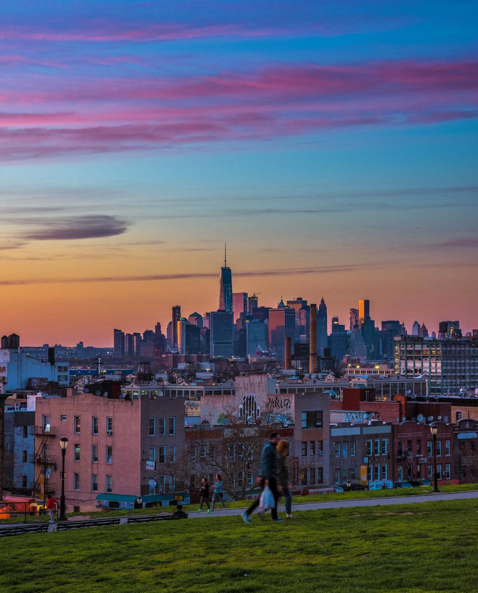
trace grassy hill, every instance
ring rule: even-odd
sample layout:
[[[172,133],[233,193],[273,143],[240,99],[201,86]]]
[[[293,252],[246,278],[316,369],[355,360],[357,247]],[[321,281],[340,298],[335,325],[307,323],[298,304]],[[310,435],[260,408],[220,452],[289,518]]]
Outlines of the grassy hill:
[[[477,501],[469,500],[408,505],[302,512],[296,521],[273,524],[268,517],[262,524],[256,516],[251,526],[245,525],[239,517],[209,517],[205,519],[88,529],[72,532],[21,536],[0,540],[1,561],[0,586],[1,593],[82,592],[144,593],[149,591],[210,593],[217,592],[330,593],[383,593],[468,592],[477,590],[478,558]]]

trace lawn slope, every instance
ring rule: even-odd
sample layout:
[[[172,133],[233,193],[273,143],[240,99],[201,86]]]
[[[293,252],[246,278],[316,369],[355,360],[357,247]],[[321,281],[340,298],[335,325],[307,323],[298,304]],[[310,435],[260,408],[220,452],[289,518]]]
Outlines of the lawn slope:
[[[182,521],[87,529],[73,532],[18,536],[0,541],[1,558],[0,589],[3,593],[88,593],[93,592],[144,593],[149,591],[210,593],[231,592],[314,593],[318,591],[334,593],[395,593],[468,592],[477,590],[478,560],[477,501],[469,500],[364,508],[301,512],[297,521],[272,524],[269,518],[262,524],[255,516],[251,526],[245,525],[239,517],[213,517],[197,521]]]

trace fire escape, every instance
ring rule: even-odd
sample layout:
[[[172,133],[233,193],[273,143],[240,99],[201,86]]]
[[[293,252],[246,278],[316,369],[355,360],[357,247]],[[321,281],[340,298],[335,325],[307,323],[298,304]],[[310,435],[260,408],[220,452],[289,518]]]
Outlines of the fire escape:
[[[48,493],[48,479],[52,470],[56,470],[56,460],[50,455],[49,451],[51,440],[55,438],[55,434],[50,423],[35,427],[35,444],[36,444],[34,456],[35,472],[35,481],[33,491],[34,496],[42,497],[45,501]],[[43,490],[41,487],[42,476],[43,478]]]

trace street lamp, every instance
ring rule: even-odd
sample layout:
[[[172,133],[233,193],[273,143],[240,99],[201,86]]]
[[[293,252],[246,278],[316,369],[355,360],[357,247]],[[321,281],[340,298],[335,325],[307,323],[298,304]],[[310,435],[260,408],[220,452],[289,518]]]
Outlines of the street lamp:
[[[64,487],[65,471],[65,458],[66,450],[68,446],[68,438],[62,437],[60,440],[60,445],[62,457],[61,485],[60,509],[60,513],[58,519],[60,521],[65,521],[67,520],[65,512],[66,511],[65,504],[65,491]]]
[[[434,425],[430,425],[430,432],[433,438],[433,446],[434,468],[434,483],[433,492],[439,492],[438,486],[437,465],[437,441],[436,443],[437,437],[438,427]]]
[[[136,501],[137,505],[141,508],[143,507],[143,500],[141,496],[139,496]]]

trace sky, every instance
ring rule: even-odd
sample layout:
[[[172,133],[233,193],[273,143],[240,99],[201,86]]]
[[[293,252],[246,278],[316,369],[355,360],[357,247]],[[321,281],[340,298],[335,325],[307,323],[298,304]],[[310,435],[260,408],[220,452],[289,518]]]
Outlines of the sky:
[[[23,344],[112,345],[113,327],[133,332],[169,323],[172,305],[181,304],[183,316],[218,308],[219,276],[226,241],[235,292],[259,293],[259,305],[275,306],[280,299],[302,297],[317,303],[324,296],[330,317],[335,314],[346,324],[349,308],[368,297],[374,320],[403,319],[409,330],[416,319],[435,331],[440,320],[459,319],[466,332],[478,327],[478,138],[478,5],[475,1],[345,0],[163,0],[159,1],[93,0],[4,0],[0,5],[0,334],[19,333]]]

